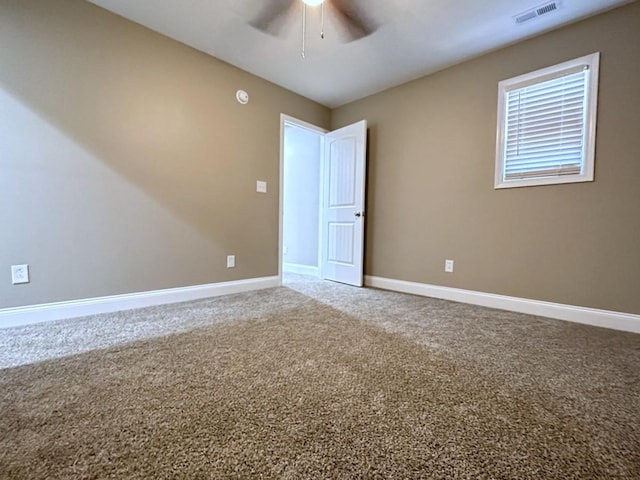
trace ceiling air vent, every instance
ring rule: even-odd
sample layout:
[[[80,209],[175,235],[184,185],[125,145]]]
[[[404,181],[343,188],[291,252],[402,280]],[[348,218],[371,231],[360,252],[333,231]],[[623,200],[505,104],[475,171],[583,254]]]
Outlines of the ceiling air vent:
[[[560,5],[558,1],[551,1],[533,8],[514,16],[515,22],[518,24],[522,24],[538,17],[544,15],[557,11]]]

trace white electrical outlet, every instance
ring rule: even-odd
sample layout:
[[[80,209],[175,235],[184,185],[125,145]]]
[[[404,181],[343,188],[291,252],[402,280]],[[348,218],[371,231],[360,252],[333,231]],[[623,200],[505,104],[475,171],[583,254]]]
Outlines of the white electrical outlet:
[[[454,270],[454,260],[450,260],[449,259],[445,260],[445,272],[450,273],[452,273]]]
[[[13,284],[20,284],[29,283],[29,275],[28,264],[22,265],[11,265],[12,281]]]
[[[265,181],[259,181],[259,179],[256,183],[256,191],[260,193],[266,193],[267,191],[267,182]]]
[[[235,255],[228,255],[227,258],[227,268],[235,268]]]

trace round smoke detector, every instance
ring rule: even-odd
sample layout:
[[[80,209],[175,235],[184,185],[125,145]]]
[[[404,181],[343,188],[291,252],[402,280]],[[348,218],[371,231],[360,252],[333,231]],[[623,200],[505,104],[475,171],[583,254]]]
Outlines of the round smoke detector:
[[[249,96],[247,92],[243,90],[238,90],[236,93],[236,98],[239,103],[244,105],[248,103],[249,99]]]

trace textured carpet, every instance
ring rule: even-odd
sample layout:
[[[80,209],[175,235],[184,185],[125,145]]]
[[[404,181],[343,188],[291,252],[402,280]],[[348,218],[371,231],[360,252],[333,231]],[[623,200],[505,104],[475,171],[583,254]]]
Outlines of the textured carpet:
[[[531,478],[540,479],[605,478],[640,478],[640,336],[449,302],[296,278],[288,287],[143,310],[127,314],[107,315],[0,331],[7,368],[0,370],[0,479],[157,478]],[[92,323],[101,334],[118,333],[110,340],[97,336],[81,341]],[[22,344],[26,353],[16,354]]]

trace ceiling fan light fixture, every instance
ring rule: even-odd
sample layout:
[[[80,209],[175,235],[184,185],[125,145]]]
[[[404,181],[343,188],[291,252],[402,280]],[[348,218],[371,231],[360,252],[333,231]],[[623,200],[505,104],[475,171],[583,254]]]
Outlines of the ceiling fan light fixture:
[[[324,1],[325,0],[302,0],[304,4],[305,4],[312,7],[321,5]]]

